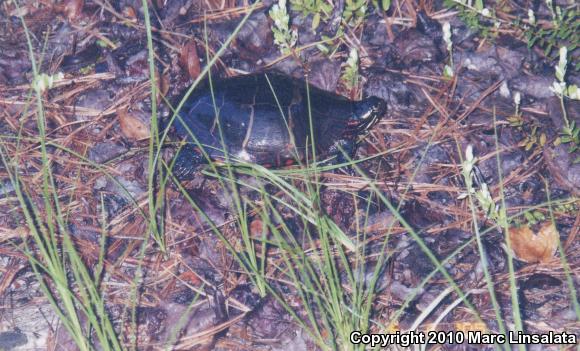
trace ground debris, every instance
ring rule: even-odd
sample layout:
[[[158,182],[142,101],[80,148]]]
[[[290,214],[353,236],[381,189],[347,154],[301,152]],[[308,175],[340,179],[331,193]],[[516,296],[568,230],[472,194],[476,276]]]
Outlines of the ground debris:
[[[580,52],[568,16],[579,7],[568,2],[536,3],[509,0],[500,7],[488,2],[478,14],[456,2],[419,3],[394,0],[387,10],[381,2],[330,1],[149,1],[147,15],[141,1],[0,1],[0,302],[0,349],[79,349],[49,300],[67,308],[54,278],[63,279],[75,297],[76,318],[92,347],[99,349],[102,341],[91,322],[109,320],[121,348],[141,350],[290,350],[347,349],[347,328],[381,332],[410,328],[452,330],[476,329],[498,333],[497,311],[508,328],[517,325],[513,311],[518,307],[527,332],[566,331],[580,336],[575,295],[579,284],[580,170],[578,142],[579,102],[554,92],[560,46],[568,46],[566,84],[580,84],[577,63]],[[320,97],[340,95],[356,100],[374,95],[389,104],[379,123],[363,133],[363,128],[340,129],[359,142],[354,164],[344,167],[304,154],[321,167],[266,167],[252,163],[232,168],[225,161],[187,167],[191,179],[179,182],[170,171],[180,141],[173,135],[175,109],[193,82],[199,80],[197,90],[231,76],[265,72],[287,75],[299,83],[307,79]],[[282,50],[270,9],[286,3],[289,34],[296,33],[295,43]],[[54,83],[39,90],[29,55],[29,38],[37,73]],[[241,119],[217,96],[217,110],[237,123]],[[337,122],[315,137],[326,143],[343,125]],[[278,146],[278,138],[266,138],[264,156]],[[255,122],[255,104],[246,104],[248,122]],[[49,270],[59,261],[65,267],[62,277]],[[271,122],[259,120],[264,133],[274,133]],[[454,351],[472,347],[466,344],[440,346]],[[446,42],[445,23],[450,23],[451,44]],[[49,299],[38,282],[39,275],[51,294]],[[89,304],[83,300],[93,291],[99,292]],[[231,36],[252,7],[246,23]],[[228,128],[228,135],[240,135],[240,129]],[[147,37],[146,15],[150,21],[151,38]],[[102,307],[96,318],[86,312]],[[511,296],[511,282],[516,281],[516,296]],[[75,270],[78,264],[86,266],[86,274]],[[212,112],[205,117],[217,128]],[[281,111],[292,118],[291,105]],[[82,286],[85,277],[95,285]],[[470,166],[466,149],[474,155]],[[150,63],[149,38],[154,52]]]

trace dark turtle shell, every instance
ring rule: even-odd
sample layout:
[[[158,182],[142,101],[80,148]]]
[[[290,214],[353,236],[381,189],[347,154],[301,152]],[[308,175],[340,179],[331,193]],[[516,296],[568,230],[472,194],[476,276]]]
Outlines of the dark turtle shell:
[[[319,159],[335,155],[342,155],[341,148],[352,155],[359,135],[369,129],[386,112],[386,105],[383,100],[373,97],[360,101],[352,101],[340,96],[323,91],[312,86],[306,86],[305,82],[280,75],[267,73],[242,76],[217,81],[193,93],[187,100],[174,123],[175,133],[179,139],[187,141],[187,145],[180,151],[174,170],[181,173],[204,161],[199,149],[200,144],[212,160],[224,160],[224,149],[232,161],[238,160],[274,167],[279,167],[303,161],[306,155],[312,153],[312,139]]]

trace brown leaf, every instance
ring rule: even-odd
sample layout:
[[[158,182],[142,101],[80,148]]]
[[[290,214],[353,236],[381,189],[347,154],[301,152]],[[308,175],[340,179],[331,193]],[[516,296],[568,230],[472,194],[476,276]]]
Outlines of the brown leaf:
[[[158,80],[158,91],[160,95],[159,97],[158,95],[159,100],[161,100],[161,97],[166,95],[169,90],[170,86],[170,78],[168,73],[165,73],[160,76]]]
[[[553,257],[558,247],[559,234],[555,226],[550,222],[545,222],[540,225],[539,229],[535,235],[528,225],[517,228],[509,228],[510,243],[515,255],[519,260],[530,263],[547,262]]]
[[[149,122],[149,118],[146,114],[141,111],[132,111],[130,112],[126,109],[120,109],[117,111],[120,124],[121,130],[125,137],[129,139],[138,140],[149,138],[150,134]]]
[[[136,22],[137,20],[137,14],[134,8],[130,6],[127,6],[123,8],[122,13],[130,22]]]
[[[194,41],[188,41],[182,48],[180,54],[180,63],[184,70],[186,70],[192,79],[196,79],[200,74],[201,68],[199,57],[197,52],[197,48]]]
[[[253,219],[250,224],[250,228],[251,236],[254,238],[261,238],[265,230],[263,223],[260,219]]]
[[[77,18],[81,15],[84,4],[84,0],[66,0],[64,3],[64,8],[63,10],[67,18],[71,21]]]
[[[180,280],[189,284],[196,286],[200,285],[202,282],[198,276],[193,272],[189,271],[186,271],[179,275]]]

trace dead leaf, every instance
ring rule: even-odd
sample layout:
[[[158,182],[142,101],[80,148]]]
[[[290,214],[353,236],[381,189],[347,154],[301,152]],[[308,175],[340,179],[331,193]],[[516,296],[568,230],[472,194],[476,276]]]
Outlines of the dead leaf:
[[[202,282],[198,275],[193,272],[189,271],[186,271],[179,275],[179,278],[181,281],[194,286],[198,286],[198,285],[202,284]]]
[[[191,78],[195,79],[199,76],[201,69],[199,57],[197,52],[197,48],[194,41],[188,41],[182,48],[180,54],[180,63],[182,67],[186,70]]]
[[[170,86],[170,78],[168,73],[166,73],[161,75],[159,80],[158,81],[158,92],[160,96],[158,96],[159,101],[160,100],[162,99],[160,98],[165,96],[169,90]]]
[[[121,130],[125,137],[129,139],[138,140],[149,138],[150,134],[149,122],[150,118],[146,114],[141,111],[131,111],[131,112],[124,108],[117,111],[120,124]]]
[[[130,6],[127,6],[123,8],[122,13],[126,18],[128,21],[133,22],[137,22],[137,14],[134,8]]]
[[[253,219],[250,224],[250,228],[251,236],[254,238],[261,238],[265,230],[266,230],[264,226],[262,221],[259,219]]]
[[[64,3],[64,8],[63,10],[67,18],[71,21],[75,20],[77,18],[81,15],[84,4],[84,0],[66,0]]]
[[[511,246],[517,259],[526,262],[531,263],[546,262],[552,259],[558,247],[559,238],[559,234],[555,226],[550,222],[545,222],[540,225],[539,229],[535,235],[530,227],[526,225],[518,228],[510,228],[509,231]]]

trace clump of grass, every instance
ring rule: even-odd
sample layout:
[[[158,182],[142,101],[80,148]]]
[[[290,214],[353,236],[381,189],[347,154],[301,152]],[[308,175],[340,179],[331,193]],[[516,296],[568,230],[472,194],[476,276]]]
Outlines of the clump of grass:
[[[0,144],[0,159],[15,191],[21,212],[32,237],[23,239],[24,248],[18,247],[28,259],[42,291],[69,335],[80,350],[120,350],[137,348],[136,325],[136,308],[140,298],[139,293],[143,278],[142,269],[145,251],[149,246],[149,234],[153,237],[162,251],[166,250],[162,214],[164,193],[167,177],[162,178],[160,156],[166,133],[158,134],[156,106],[157,88],[154,65],[151,25],[145,15],[148,41],[152,104],[153,108],[151,119],[152,130],[149,151],[149,173],[148,184],[149,214],[144,213],[125,188],[101,166],[90,161],[81,155],[48,138],[46,130],[46,120],[43,103],[44,94],[63,78],[62,74],[49,75],[39,72],[30,35],[24,18],[20,18],[28,44],[30,60],[33,68],[32,97],[35,102],[38,136],[34,141],[40,150],[42,168],[39,174],[43,187],[30,189],[20,167],[21,145],[25,139],[19,134],[16,141],[16,150],[10,150],[4,146],[15,144],[3,140]],[[107,235],[110,229],[106,215],[105,201],[100,198],[101,228],[98,257],[96,265],[89,265],[78,251],[78,244],[71,234],[68,220],[72,216],[55,181],[49,148],[60,150],[80,160],[79,165],[93,167],[111,179],[132,201],[137,213],[143,217],[150,230],[137,247],[137,266],[129,294],[131,298],[123,318],[129,314],[129,325],[126,329],[127,320],[121,320],[119,326],[108,316],[106,295],[102,284],[105,273],[105,258]],[[224,51],[251,14],[255,4],[242,20],[232,36],[227,40],[204,72],[206,73]],[[28,104],[22,115],[27,115]],[[148,12],[146,1],[143,8]]]
[[[360,28],[366,16],[369,6],[373,5],[376,11],[388,11],[391,5],[391,0],[346,0],[341,16],[340,24],[334,36],[322,35],[322,41],[315,44],[319,51],[327,56],[332,57],[344,42],[343,38],[347,29]],[[301,49],[296,47],[298,34],[296,29],[290,27],[290,17],[287,8],[286,0],[280,0],[271,7],[269,14],[273,22],[272,29],[275,44],[279,47],[283,55],[295,55]],[[312,31],[316,30],[320,24],[329,20],[334,7],[331,2],[319,0],[290,0],[292,10],[299,12],[301,16],[312,16]],[[353,70],[354,65],[358,66],[358,51],[356,59],[351,51],[356,49],[352,47],[346,63],[346,68],[343,77],[346,86],[350,89],[355,86],[357,72]]]
[[[333,9],[333,4],[324,0],[290,0],[291,5],[293,10],[300,12],[304,16],[312,15],[312,29],[313,31],[317,29],[321,21],[326,21],[329,17]]]
[[[164,207],[165,189],[162,183],[156,182],[156,178],[162,169],[161,165],[155,156],[161,148],[159,134],[159,122],[157,112],[158,79],[155,74],[155,62],[152,31],[149,15],[148,5],[146,0],[142,0],[143,12],[148,15],[144,16],[147,37],[148,59],[150,86],[151,92],[150,97],[151,101],[150,136],[148,152],[148,178],[147,180],[148,192],[149,225],[148,230],[164,254],[166,250],[165,236],[163,232],[164,227],[163,222],[163,216],[158,214]],[[138,275],[142,274],[138,269]]]
[[[560,136],[555,143],[569,144],[568,152],[572,153],[576,151],[580,148],[580,126],[577,126],[575,121],[569,121],[565,104],[565,98],[569,98],[572,97],[577,98],[576,94],[579,88],[575,86],[567,86],[565,79],[567,64],[567,47],[563,47],[559,49],[560,55],[559,62],[555,69],[556,80],[550,88],[558,97],[560,100],[564,125],[560,133]],[[576,162],[580,162],[580,157],[574,161]]]
[[[517,91],[514,95],[515,110],[513,115],[506,118],[510,126],[526,133],[525,137],[517,145],[524,148],[527,152],[528,151],[535,147],[543,147],[547,141],[547,135],[543,132],[539,132],[540,125],[536,123],[526,121],[524,118],[520,108],[521,100],[521,94]]]
[[[445,65],[444,70],[444,76],[450,78],[454,76],[453,63],[453,45],[452,38],[451,27],[449,22],[445,22],[442,27],[443,33],[443,38],[446,45],[447,51],[448,53],[449,63]]]
[[[512,21],[507,21],[496,16],[495,12],[504,10],[503,8],[493,9],[486,8],[483,0],[472,1],[460,0],[445,0],[444,5],[448,8],[458,11],[458,17],[471,29],[486,39],[494,39],[499,33],[500,27],[507,29],[520,31],[529,49],[539,47],[550,60],[554,61],[559,57],[557,48],[566,45],[573,51],[580,45],[580,23],[577,19],[580,12],[577,5],[566,8],[554,6],[551,0],[546,0],[546,5],[550,11],[552,18],[550,22],[538,21],[533,10],[529,8],[524,19],[519,13],[512,14],[517,18]],[[580,63],[576,62],[573,67],[574,71],[580,69]]]
[[[385,12],[389,10],[391,6],[391,0],[381,0],[379,3],[379,0],[372,0],[373,5],[377,10]]]
[[[580,15],[580,11],[577,6],[563,9],[556,7],[556,12],[550,0],[548,7],[552,13],[552,22],[548,24],[539,24],[536,20],[533,10],[528,9],[528,20],[525,24],[520,18],[514,22],[515,26],[523,29],[524,37],[529,48],[536,46],[542,49],[545,55],[555,61],[558,56],[558,48],[564,43],[568,43],[572,52],[580,43],[580,22],[577,20]],[[572,69],[580,70],[580,62],[576,62]]]
[[[97,343],[103,350],[122,350],[121,344],[116,331],[106,312],[105,298],[99,288],[102,280],[106,229],[100,234],[98,262],[94,270],[89,269],[78,252],[70,232],[67,220],[70,214],[65,211],[52,170],[46,132],[46,122],[42,94],[47,91],[60,76],[49,76],[39,72],[29,31],[24,19],[20,16],[27,42],[33,73],[33,99],[35,100],[38,141],[42,163],[40,174],[42,181],[41,188],[32,193],[27,187],[21,174],[19,152],[11,154],[4,146],[0,147],[0,157],[16,194],[21,211],[32,237],[31,244],[28,238],[22,238],[23,252],[28,259],[42,291],[56,313],[60,317],[60,321],[80,350],[92,350]],[[39,205],[35,197],[40,192],[43,202]],[[18,134],[17,146],[21,144],[22,135]]]
[[[480,176],[476,167],[477,159],[473,154],[473,150],[470,144],[465,151],[465,158],[462,162],[462,174],[467,188],[466,197],[469,201],[469,207],[471,212],[472,222],[472,226],[475,236],[477,247],[483,270],[486,285],[491,301],[500,333],[505,334],[507,329],[497,297],[485,250],[483,245],[481,233],[476,213],[478,204],[482,208],[486,216],[495,223],[501,229],[508,230],[509,225],[505,200],[503,196],[503,179],[500,172],[500,189],[502,198],[502,207],[497,206],[492,196],[486,183]],[[523,331],[523,325],[521,315],[514,268],[513,265],[513,258],[509,252],[508,265],[512,309],[512,313],[516,330]],[[497,153],[496,160],[497,160],[498,170],[501,170],[501,165],[499,157],[499,153]],[[506,239],[508,249],[512,247],[507,234]],[[497,133],[495,133],[496,149],[498,148]],[[495,125],[495,113],[494,115],[494,127]],[[477,201],[477,205],[474,200],[474,196]],[[520,347],[520,351],[526,348]]]
[[[357,49],[353,48],[350,51],[343,74],[341,78],[347,88],[351,90],[358,87],[360,81],[359,70],[359,61]]]
[[[291,53],[292,49],[296,44],[297,40],[297,31],[294,29],[290,29],[290,18],[287,11],[286,0],[279,0],[278,3],[273,5],[269,13],[274,23],[272,29],[274,37],[274,43],[279,46],[280,49],[283,54],[287,54]]]
[[[444,5],[449,8],[458,11],[458,17],[471,29],[480,35],[484,38],[491,38],[497,35],[497,29],[499,26],[500,22],[496,17],[493,10],[491,10],[485,7],[483,0],[476,0],[474,4],[473,1],[461,0],[444,0]]]
[[[346,0],[344,10],[342,15],[343,21],[351,26],[356,26],[361,23],[364,19],[368,6],[368,1],[364,0]]]

